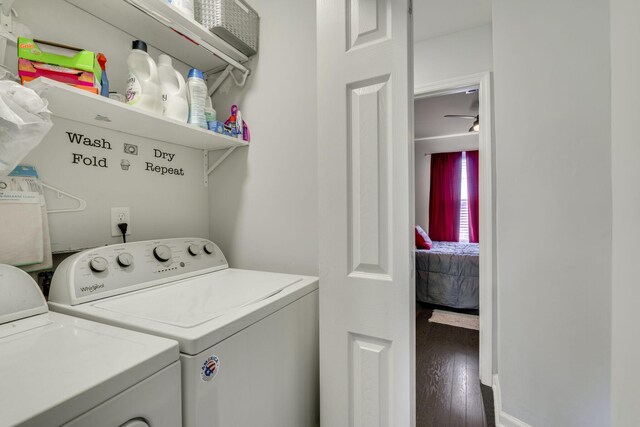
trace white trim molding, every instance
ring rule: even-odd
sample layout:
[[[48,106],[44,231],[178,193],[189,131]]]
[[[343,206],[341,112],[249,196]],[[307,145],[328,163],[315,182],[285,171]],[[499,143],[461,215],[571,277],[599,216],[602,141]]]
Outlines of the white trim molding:
[[[531,427],[530,425],[520,420],[513,416],[508,414],[502,410],[501,393],[498,374],[493,376],[493,383],[492,390],[493,388],[494,405],[495,421],[496,427]]]
[[[479,132],[468,132],[464,133],[450,134],[435,136],[414,138],[414,142],[424,141],[431,140],[435,140],[451,138],[463,137],[468,136],[474,136],[478,135]]]
[[[415,88],[414,93],[414,99],[457,93],[462,90],[475,88],[479,89],[479,115],[480,119],[479,144],[479,205],[480,227],[480,281],[479,292],[480,308],[479,312],[480,322],[480,352],[479,357],[480,381],[487,386],[492,386],[493,381],[493,340],[498,338],[493,336],[494,320],[493,296],[494,292],[493,268],[494,252],[494,220],[493,169],[493,133],[491,72],[484,72],[467,76],[450,79]]]

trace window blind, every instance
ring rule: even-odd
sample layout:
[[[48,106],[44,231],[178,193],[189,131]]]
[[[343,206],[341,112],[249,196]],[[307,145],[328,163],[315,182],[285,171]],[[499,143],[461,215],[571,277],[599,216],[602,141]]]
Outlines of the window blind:
[[[459,238],[459,242],[468,243],[469,239],[468,197],[467,186],[467,177],[466,156],[466,152],[462,152],[461,173],[461,188],[460,195],[461,193],[460,215]]]

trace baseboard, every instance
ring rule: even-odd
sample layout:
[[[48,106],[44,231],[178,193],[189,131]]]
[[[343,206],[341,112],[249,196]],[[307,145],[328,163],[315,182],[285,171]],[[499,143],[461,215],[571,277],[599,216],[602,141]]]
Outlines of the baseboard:
[[[530,425],[502,411],[501,392],[498,374],[493,375],[493,386],[492,386],[494,398],[494,407],[496,427],[531,427]]]

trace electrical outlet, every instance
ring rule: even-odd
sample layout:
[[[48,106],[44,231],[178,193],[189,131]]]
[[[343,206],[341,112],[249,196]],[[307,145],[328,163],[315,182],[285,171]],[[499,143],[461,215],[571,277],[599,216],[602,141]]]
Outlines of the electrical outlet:
[[[126,235],[131,235],[132,226],[131,222],[130,213],[129,207],[111,207],[111,232],[113,237],[119,237],[123,235],[117,225],[121,223],[128,223]]]

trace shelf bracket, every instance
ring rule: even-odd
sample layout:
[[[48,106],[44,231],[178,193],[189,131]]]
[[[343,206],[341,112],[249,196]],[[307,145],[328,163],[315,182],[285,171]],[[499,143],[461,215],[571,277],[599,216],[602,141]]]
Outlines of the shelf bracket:
[[[205,149],[204,151],[203,149],[203,178],[204,186],[208,188],[208,175],[207,171],[209,167],[208,152],[209,151]]]
[[[236,77],[233,73],[233,72],[230,73],[232,78],[237,86],[241,87],[245,87],[244,86],[248,77],[250,73],[250,69],[246,69],[243,73],[242,77],[240,81],[238,81]]]
[[[224,154],[222,154],[218,160],[210,167],[205,167],[205,181],[207,182],[206,186],[208,183],[208,177],[227,157],[238,147],[234,146],[227,149]],[[207,163],[208,161],[208,153],[207,155]]]
[[[250,69],[244,70],[242,76],[239,81],[233,72],[234,68],[232,65],[228,65],[220,74],[214,82],[209,86],[208,90],[208,94],[211,98],[219,88],[229,75],[231,76],[235,84],[239,87],[244,87],[245,84],[250,73]]]
[[[209,86],[208,91],[208,96],[210,97],[214,95],[214,94],[231,72],[234,66],[228,65],[220,74],[214,82]]]
[[[0,3],[1,7],[0,12],[0,63],[7,72],[9,70],[4,67],[5,56],[8,42],[9,41],[17,43],[17,38],[13,31],[13,16],[17,17],[17,13],[13,7],[14,0],[2,0]]]

